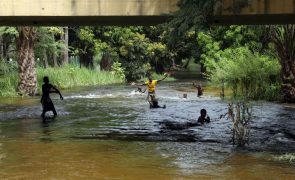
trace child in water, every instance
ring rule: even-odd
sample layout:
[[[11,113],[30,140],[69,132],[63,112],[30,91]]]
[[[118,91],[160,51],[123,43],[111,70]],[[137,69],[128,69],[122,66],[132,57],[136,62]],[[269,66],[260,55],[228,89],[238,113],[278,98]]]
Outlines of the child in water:
[[[196,83],[192,82],[194,87],[198,88],[197,89],[197,96],[199,97],[203,95],[203,93],[204,89],[202,88],[201,84],[197,85]]]
[[[149,73],[148,76],[148,80],[144,83],[139,84],[135,83],[131,83],[131,85],[143,86],[145,85],[147,86],[148,94],[147,99],[150,105],[150,108],[163,108],[167,107],[165,105],[162,107],[158,105],[158,101],[156,99],[156,92],[155,94],[156,86],[157,84],[167,78],[168,74],[166,73],[165,73],[163,78],[158,80],[153,80],[151,75]],[[138,92],[143,92],[141,88],[138,87]]]
[[[198,119],[197,123],[201,124],[202,126],[206,121],[206,123],[210,123],[210,118],[207,114],[207,111],[205,109],[201,109],[200,113],[200,117]]]
[[[159,128],[163,129],[174,130],[180,130],[187,129],[191,127],[198,126],[202,126],[206,121],[206,123],[210,123],[210,118],[207,114],[206,110],[205,109],[201,109],[200,114],[201,114],[196,123],[196,121],[182,123],[170,121],[165,120],[158,123],[162,126]]]
[[[60,99],[63,100],[63,97],[58,89],[51,84],[49,83],[49,79],[46,75],[43,79],[44,84],[42,86],[42,95],[41,102],[43,109],[43,111],[41,115],[44,121],[45,117],[45,113],[48,111],[52,111],[55,118],[57,115],[57,113],[54,106],[52,101],[49,95],[51,93],[58,93],[60,95]]]

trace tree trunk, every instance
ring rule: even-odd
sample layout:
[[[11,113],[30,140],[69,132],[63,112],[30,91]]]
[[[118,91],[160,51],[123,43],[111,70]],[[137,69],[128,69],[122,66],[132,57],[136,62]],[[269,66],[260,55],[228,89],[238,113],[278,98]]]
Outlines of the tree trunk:
[[[43,53],[44,67],[47,68],[48,68],[48,59],[46,49],[45,50],[44,48]]]
[[[83,47],[84,45],[84,49],[82,53],[81,51],[79,55],[80,63],[81,65],[88,68],[92,68],[94,67],[93,58],[94,54],[93,47],[94,49],[93,45],[86,45],[82,42],[83,43],[79,46]]]
[[[287,102],[295,103],[295,25],[287,25],[283,26],[272,26],[270,31],[271,33],[271,37],[275,45],[280,62],[281,65],[282,91],[284,97],[284,101]]]
[[[206,72],[206,68],[204,64],[205,63],[200,62],[200,67],[201,77],[204,77],[204,75]]]
[[[64,43],[64,48],[62,54],[62,65],[64,65],[68,64],[69,60],[68,55],[68,48],[69,38],[68,31],[68,27],[64,27],[63,30],[63,32],[65,33],[61,34],[61,39]]]
[[[36,31],[34,27],[20,27],[18,28],[19,34],[19,36],[17,40],[17,47],[19,54],[18,61],[19,75],[19,79],[20,81],[17,88],[18,92],[22,95],[31,95],[29,96],[35,95],[37,88],[37,80],[35,64],[34,48],[36,37]]]
[[[58,67],[57,56],[54,51],[52,55],[53,57],[53,61],[54,67]]]
[[[107,52],[105,52],[105,54],[104,52],[101,60],[100,63],[100,69],[105,71],[109,71],[111,70],[112,62],[113,64],[110,54]]]
[[[282,91],[284,95],[284,101],[287,102],[295,103],[295,59],[290,59],[292,60],[283,60],[285,61],[281,63],[282,67],[281,77],[282,79]]]
[[[92,55],[89,51],[89,53],[82,53],[79,55],[80,63],[81,63],[80,68],[81,66],[81,65],[88,68],[92,68],[94,67],[93,62],[93,53]]]
[[[4,36],[0,35],[0,59],[1,61],[4,57],[4,52],[3,49],[4,51],[3,46],[3,37]]]
[[[52,53],[53,65],[54,67],[58,67],[57,58],[57,56],[54,50]],[[52,34],[53,39],[55,39],[55,37],[53,33]]]

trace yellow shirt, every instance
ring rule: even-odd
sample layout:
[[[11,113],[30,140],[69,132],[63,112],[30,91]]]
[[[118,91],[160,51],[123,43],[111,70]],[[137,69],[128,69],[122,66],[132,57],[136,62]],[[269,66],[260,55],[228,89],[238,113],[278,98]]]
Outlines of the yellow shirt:
[[[155,89],[158,81],[157,80],[153,80],[150,82],[149,80],[147,81],[146,82],[149,94],[150,93],[156,92],[155,91]]]

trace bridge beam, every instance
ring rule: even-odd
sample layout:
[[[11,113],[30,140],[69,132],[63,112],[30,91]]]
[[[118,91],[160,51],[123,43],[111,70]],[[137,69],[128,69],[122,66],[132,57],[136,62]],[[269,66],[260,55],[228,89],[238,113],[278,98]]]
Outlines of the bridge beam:
[[[220,0],[215,4],[214,11],[214,16],[210,18],[210,23],[218,25],[226,25],[237,24],[241,25],[243,24],[247,25],[264,24],[295,24],[295,0]]]
[[[0,0],[0,24],[3,25],[149,25],[162,23],[168,19],[171,15],[171,14],[177,10],[177,4],[178,0]]]
[[[168,21],[171,16],[164,15],[166,16],[123,16],[125,17],[119,16],[102,16],[96,17],[98,16],[57,16],[59,17],[53,16],[10,16],[0,17],[0,26],[57,26],[78,26],[99,25],[120,26],[143,25],[141,26],[151,25],[155,25],[163,23]]]
[[[171,15],[174,12],[178,9],[177,4],[180,0],[0,0],[0,25],[84,25],[153,25],[165,22]],[[214,7],[213,16],[209,18],[209,23],[215,25],[220,25],[243,24],[247,25],[254,24],[295,24],[295,0],[218,0]]]

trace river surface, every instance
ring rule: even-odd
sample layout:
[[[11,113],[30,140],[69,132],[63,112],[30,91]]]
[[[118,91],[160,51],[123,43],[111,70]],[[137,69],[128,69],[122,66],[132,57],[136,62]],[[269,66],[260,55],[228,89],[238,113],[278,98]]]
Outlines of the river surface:
[[[41,111],[41,106],[38,98],[0,98],[0,179],[142,179],[295,179],[295,165],[285,162],[275,161],[274,155],[295,152],[295,109],[292,105],[263,102],[255,102],[253,109],[254,120],[251,124],[251,137],[250,142],[246,150],[240,150],[231,145],[231,121],[219,116],[227,112],[227,103],[214,96],[205,90],[205,95],[199,99],[189,83],[164,83],[158,85],[157,93],[160,105],[166,105],[167,109],[150,109],[146,99],[146,95],[135,92],[134,87],[126,86],[107,86],[75,89],[64,93],[64,101],[59,100],[57,95],[51,95],[59,116],[54,120],[49,119],[43,123],[40,117]],[[177,123],[182,123],[197,120],[201,108],[207,109],[207,113],[211,118],[212,122],[203,126],[192,127],[184,130],[171,130],[162,128],[161,121],[171,121]],[[188,94],[188,99],[181,98],[184,92]]]

